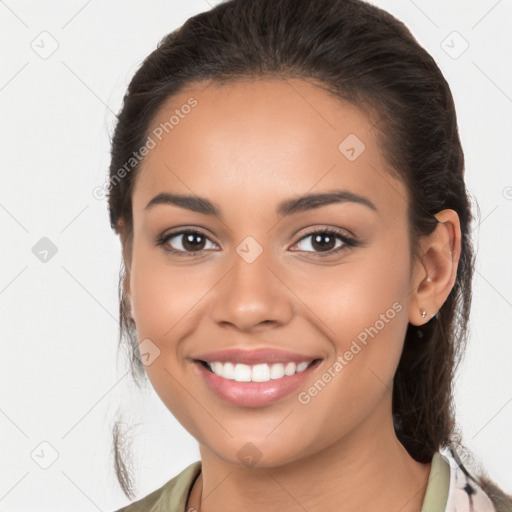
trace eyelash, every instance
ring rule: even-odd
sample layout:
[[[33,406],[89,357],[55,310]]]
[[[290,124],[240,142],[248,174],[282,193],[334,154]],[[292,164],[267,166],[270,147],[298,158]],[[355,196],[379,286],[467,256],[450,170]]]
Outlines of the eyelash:
[[[358,242],[353,238],[348,236],[335,228],[321,228],[312,231],[300,238],[294,245],[316,234],[322,234],[333,235],[342,241],[343,245],[335,249],[331,249],[323,252],[309,251],[321,257],[325,257],[332,256],[340,252],[357,246]],[[199,235],[202,237],[209,239],[204,233],[194,229],[189,229],[161,235],[156,239],[156,245],[163,248],[166,251],[181,257],[196,257],[202,253],[204,249],[197,251],[184,251],[171,248],[165,248],[164,245],[171,239],[180,235],[189,234]]]

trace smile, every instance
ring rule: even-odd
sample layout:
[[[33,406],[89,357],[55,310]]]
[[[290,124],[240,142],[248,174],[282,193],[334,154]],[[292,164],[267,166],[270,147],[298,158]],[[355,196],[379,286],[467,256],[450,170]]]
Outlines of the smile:
[[[214,397],[220,398],[222,402],[241,407],[255,408],[269,405],[290,395],[298,390],[321,363],[322,359],[314,359],[309,361],[280,363],[260,363],[252,365],[241,363],[215,361],[210,363],[200,360],[194,361],[194,367],[202,378],[208,393],[212,393]]]
[[[231,362],[204,362],[208,369],[215,374],[225,379],[234,380],[238,382],[266,382],[270,380],[279,379],[305,371],[313,362],[313,360],[306,362],[301,362],[297,364],[294,362],[267,364],[267,363],[251,365]]]

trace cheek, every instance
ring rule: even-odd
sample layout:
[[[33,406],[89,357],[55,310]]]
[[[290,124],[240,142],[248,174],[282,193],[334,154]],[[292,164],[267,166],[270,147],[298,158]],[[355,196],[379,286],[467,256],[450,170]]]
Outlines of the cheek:
[[[336,341],[335,345],[340,352],[349,349],[351,340],[359,339],[363,342],[373,334],[400,345],[407,320],[405,313],[408,307],[409,293],[409,266],[406,247],[401,248],[397,247],[395,252],[376,247],[374,251],[352,255],[342,264],[332,268],[311,267],[301,275],[294,275],[292,271],[287,277],[299,297],[303,298],[307,308],[303,308],[304,314],[308,314],[310,321],[320,326],[327,337]]]
[[[407,307],[408,287],[408,268],[406,264],[391,266],[376,257],[371,263],[347,266],[346,273],[341,266],[337,270],[338,275],[316,280],[317,286],[306,293],[306,288],[297,293],[308,297],[307,303],[315,312],[309,316],[323,331],[323,335],[330,341],[335,352],[319,374],[318,379],[299,391],[297,398],[299,413],[308,417],[308,432],[312,433],[324,428],[326,445],[342,432],[347,432],[360,423],[382,404],[389,404],[394,375],[399,362],[408,322]]]
[[[149,364],[145,363],[145,367],[148,378],[155,391],[165,405],[180,422],[192,435],[200,436],[196,423],[190,419],[201,415],[201,410],[194,410],[195,402],[190,400],[190,396],[181,383],[185,382],[187,375],[187,368],[182,365],[178,358],[180,344],[179,340],[197,324],[197,318],[193,318],[200,298],[205,292],[200,293],[190,280],[190,272],[175,266],[166,265],[164,260],[155,250],[139,247],[134,251],[132,263],[130,286],[137,332],[139,343],[145,343],[149,340],[153,358]]]
[[[139,339],[147,338],[159,340],[162,344],[168,339],[172,339],[177,329],[181,331],[188,318],[201,297],[205,292],[204,277],[197,271],[192,271],[188,268],[167,264],[164,256],[152,249],[141,247],[134,251],[130,285],[135,318]]]
[[[358,396],[363,401],[372,401],[371,396],[385,391],[385,386],[392,386],[392,381],[399,362],[408,323],[409,295],[409,263],[407,239],[395,238],[391,250],[376,246],[374,250],[356,255],[344,264],[328,270],[317,268],[307,281],[298,279],[294,283],[294,289],[299,297],[307,297],[307,308],[302,309],[310,322],[314,322],[331,344],[336,353],[333,357],[330,372],[336,379],[326,375],[326,380],[337,381],[332,387],[338,389],[342,396]],[[334,369],[335,358],[343,358]]]

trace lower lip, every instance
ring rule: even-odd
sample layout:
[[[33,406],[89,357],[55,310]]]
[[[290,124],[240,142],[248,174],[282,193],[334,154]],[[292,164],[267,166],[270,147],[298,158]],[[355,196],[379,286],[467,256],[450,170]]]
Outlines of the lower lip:
[[[212,390],[222,399],[231,404],[243,407],[249,407],[254,408],[270,404],[288,395],[298,388],[308,377],[321,361],[316,359],[306,370],[291,376],[285,376],[279,379],[274,379],[264,382],[240,382],[230,379],[226,379],[207,370],[202,363],[196,361],[195,365],[211,390]]]

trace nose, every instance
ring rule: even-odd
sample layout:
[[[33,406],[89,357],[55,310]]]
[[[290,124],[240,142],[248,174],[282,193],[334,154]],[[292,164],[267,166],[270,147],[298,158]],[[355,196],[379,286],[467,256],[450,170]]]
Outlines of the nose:
[[[214,302],[211,310],[212,320],[223,327],[230,326],[244,332],[264,330],[281,326],[289,322],[293,314],[293,293],[286,285],[286,283],[270,255],[269,250],[264,250],[255,260],[251,262],[238,254],[234,254],[233,263],[229,272],[215,288]]]

